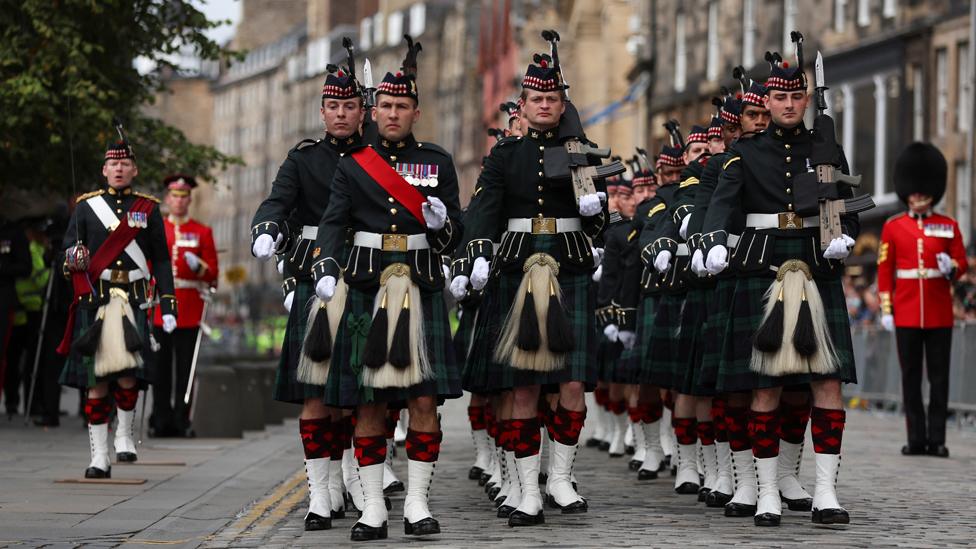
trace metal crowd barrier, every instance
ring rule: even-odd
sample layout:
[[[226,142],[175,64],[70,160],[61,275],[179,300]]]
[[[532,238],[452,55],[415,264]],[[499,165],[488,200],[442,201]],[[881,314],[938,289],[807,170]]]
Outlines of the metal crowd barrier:
[[[901,375],[894,335],[876,326],[854,328],[852,333],[858,383],[844,386],[845,396],[858,398],[863,401],[900,407],[902,403],[901,386]],[[976,412],[976,371],[970,363],[976,359],[976,323],[957,323],[954,329],[951,350],[949,408],[961,412]],[[923,375],[923,394],[927,402],[928,388],[927,379]]]

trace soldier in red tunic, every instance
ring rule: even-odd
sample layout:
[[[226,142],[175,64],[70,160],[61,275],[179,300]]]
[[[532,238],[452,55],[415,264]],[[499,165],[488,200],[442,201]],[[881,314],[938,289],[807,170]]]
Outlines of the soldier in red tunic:
[[[965,273],[967,266],[963,241],[956,220],[932,211],[945,192],[947,165],[942,153],[931,144],[915,142],[909,145],[901,154],[895,164],[895,190],[910,210],[890,218],[883,227],[878,258],[878,287],[882,308],[882,326],[895,333],[902,374],[903,396],[909,443],[901,449],[904,455],[927,454],[948,458],[945,437],[953,315],[951,283]],[[927,424],[921,391],[923,355],[930,385],[930,399]]]
[[[154,436],[187,436],[190,432],[189,404],[183,403],[204,310],[204,300],[216,286],[218,278],[218,261],[211,228],[188,217],[188,210],[191,200],[191,190],[198,185],[192,176],[177,174],[166,177],[163,182],[168,191],[165,199],[169,215],[164,219],[165,231],[171,259],[176,298],[180,312],[176,330],[171,334],[163,333],[160,312],[156,310],[154,325],[155,336],[161,347],[157,357],[157,379],[153,387],[153,408],[151,427]]]

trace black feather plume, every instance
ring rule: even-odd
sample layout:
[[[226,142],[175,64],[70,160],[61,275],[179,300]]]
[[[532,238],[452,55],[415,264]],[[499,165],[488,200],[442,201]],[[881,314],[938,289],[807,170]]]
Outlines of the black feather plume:
[[[407,43],[408,49],[401,68],[404,73],[416,76],[417,74],[417,55],[422,49],[420,42],[414,42],[413,38],[408,34],[404,34],[404,38]]]

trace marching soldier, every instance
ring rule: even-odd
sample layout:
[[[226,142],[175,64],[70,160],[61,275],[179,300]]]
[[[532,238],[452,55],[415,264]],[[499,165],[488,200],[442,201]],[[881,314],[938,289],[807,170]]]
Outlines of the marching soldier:
[[[816,172],[806,170],[808,161],[825,161],[810,154],[815,150],[846,174],[847,168],[841,149],[834,143],[832,121],[824,115],[817,117],[819,143],[802,122],[810,98],[802,61],[793,65],[773,59],[766,101],[773,121],[767,131],[753,139],[738,141],[732,148],[708,208],[702,238],[706,270],[715,276],[730,267],[738,278],[729,315],[735,327],[725,336],[731,339],[723,385],[729,391],[753,390],[748,426],[760,494],[754,519],[756,526],[779,526],[782,502],[778,482],[780,398],[783,387],[809,383],[813,392],[812,430],[817,466],[816,488],[812,504],[812,518],[815,523],[848,524],[849,514],[838,502],[835,491],[845,419],[840,383],[855,381],[854,356],[841,279],[845,260],[860,229],[855,212],[840,216],[841,233],[821,245],[818,198],[820,184]],[[746,228],[731,259],[727,248],[729,220],[738,207],[746,214]],[[836,193],[843,198],[854,194],[847,185],[838,185]],[[802,60],[801,39],[797,47],[797,59]]]
[[[356,408],[355,445],[365,503],[362,515],[351,531],[352,541],[383,539],[388,535],[387,509],[383,499],[383,467],[387,451],[384,428],[388,405],[405,402],[410,414],[407,438],[408,480],[403,516],[405,534],[422,536],[441,532],[427,505],[442,436],[437,414],[437,401],[462,395],[443,294],[444,278],[440,255],[451,255],[462,235],[456,171],[450,155],[438,145],[417,141],[411,132],[420,115],[416,76],[416,55],[421,47],[408,38],[408,52],[400,72],[386,74],[376,91],[374,114],[378,136],[369,145],[354,147],[339,160],[328,206],[318,228],[312,264],[317,297],[325,304],[336,298],[339,278],[348,285],[345,307],[339,320],[324,401],[333,407]],[[348,262],[340,263],[347,226],[354,234]]]
[[[85,478],[111,478],[111,466],[108,448],[108,425],[114,400],[118,417],[114,443],[117,460],[121,462],[137,461],[133,427],[138,391],[154,379],[147,354],[156,343],[150,332],[150,308],[160,308],[163,332],[172,333],[177,326],[173,276],[164,224],[156,198],[133,190],[131,183],[138,174],[134,153],[127,141],[121,140],[108,146],[102,171],[107,183],[106,187],[81,196],[70,220],[63,244],[66,248],[65,271],[71,277],[75,295],[59,353],[70,354],[61,376],[61,384],[88,390],[84,408],[90,437],[91,460]]]
[[[926,454],[948,458],[949,452],[945,445],[951,341],[954,318],[951,283],[967,271],[965,250],[957,222],[949,217],[932,211],[943,195],[946,184],[946,162],[941,152],[931,144],[917,142],[909,145],[895,162],[895,191],[910,210],[890,218],[883,227],[878,258],[878,289],[881,299],[884,329],[895,332],[901,369],[908,442],[902,449],[904,455]],[[927,418],[921,392],[923,357],[930,385],[930,396]]]
[[[608,215],[597,192],[576,198],[568,181],[545,177],[544,158],[547,149],[564,146],[560,140],[567,100],[559,70],[548,56],[537,56],[522,80],[522,116],[528,126],[523,136],[503,139],[492,149],[478,183],[483,195],[469,218],[467,256],[472,262],[470,281],[476,291],[485,287],[491,272],[497,272],[499,311],[506,316],[493,358],[498,370],[492,373],[513,393],[512,418],[502,427],[513,451],[521,501],[508,517],[510,527],[543,524],[543,502],[538,483],[540,469],[541,423],[537,414],[541,385],[559,386],[559,399],[547,425],[552,441],[552,465],[547,486],[548,498],[565,513],[585,512],[588,506],[571,485],[572,469],[585,414],[584,386],[595,383],[594,343],[594,307],[588,290],[595,264],[590,239],[598,237],[606,227]],[[492,240],[500,227],[508,227],[498,253],[493,253]],[[584,139],[582,135],[562,136]]]
[[[157,361],[155,382],[153,386],[153,410],[151,423],[157,436],[187,436],[191,434],[190,415],[190,404],[184,402],[192,365],[205,309],[205,302],[217,282],[219,274],[217,255],[211,227],[188,217],[192,189],[198,185],[194,177],[187,175],[177,174],[166,177],[163,182],[167,190],[165,201],[169,211],[164,223],[174,276],[175,293],[180,312],[177,327],[171,334],[163,332],[161,312],[157,309],[154,321],[155,338],[160,344],[160,351],[154,356]]]
[[[318,224],[332,199],[334,174],[342,156],[360,144],[360,129],[365,113],[360,86],[349,70],[331,66],[321,93],[320,114],[326,132],[324,138],[303,140],[291,150],[279,169],[270,193],[255,213],[252,230],[252,254],[260,260],[268,260],[278,253],[282,259],[284,303],[289,315],[275,382],[274,397],[278,401],[302,404],[299,427],[309,485],[310,504],[305,519],[305,530],[331,529],[331,519],[344,517],[343,476],[343,456],[351,441],[351,419],[343,418],[339,410],[323,403],[335,332],[343,305],[344,286],[330,305],[322,309],[314,302],[314,282],[311,269],[321,252],[315,244],[320,233]],[[329,227],[336,232],[338,247],[335,257],[340,259],[345,236],[345,227]],[[362,491],[353,488],[350,492],[361,510],[362,502],[355,499]],[[355,485],[350,469],[345,476]]]

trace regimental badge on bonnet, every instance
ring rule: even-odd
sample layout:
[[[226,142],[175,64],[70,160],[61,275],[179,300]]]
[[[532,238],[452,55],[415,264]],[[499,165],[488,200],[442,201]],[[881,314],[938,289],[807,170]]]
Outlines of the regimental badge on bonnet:
[[[414,186],[437,188],[438,184],[438,165],[426,164],[396,163],[394,166],[395,171],[409,183]]]

